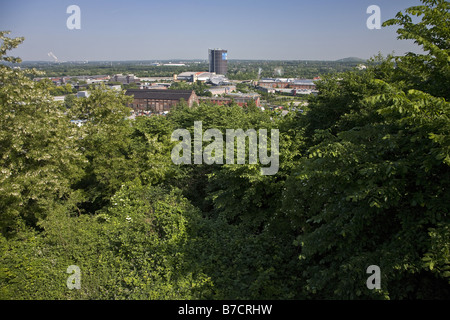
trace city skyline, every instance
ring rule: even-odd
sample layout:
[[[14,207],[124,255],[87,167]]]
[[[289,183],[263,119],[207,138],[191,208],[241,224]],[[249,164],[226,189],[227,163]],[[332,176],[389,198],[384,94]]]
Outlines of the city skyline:
[[[11,53],[27,61],[54,61],[47,53],[53,52],[59,61],[120,61],[143,60],[208,60],[208,48],[227,48],[229,60],[337,60],[349,57],[367,59],[381,52],[384,56],[392,52],[401,55],[409,51],[418,52],[420,48],[411,41],[397,40],[396,27],[369,30],[365,23],[370,16],[366,11],[370,5],[380,6],[382,22],[394,17],[397,12],[413,5],[420,4],[420,0],[376,1],[356,0],[340,1],[323,0],[316,2],[286,0],[281,3],[249,0],[244,3],[233,0],[225,2],[198,0],[181,1],[175,0],[162,2],[133,0],[126,2],[100,0],[96,2],[57,0],[31,1],[19,0],[0,4],[0,30],[10,30],[12,37],[25,36],[25,42]],[[65,11],[72,4],[80,7],[81,29],[71,29],[67,28],[67,20],[71,15]]]

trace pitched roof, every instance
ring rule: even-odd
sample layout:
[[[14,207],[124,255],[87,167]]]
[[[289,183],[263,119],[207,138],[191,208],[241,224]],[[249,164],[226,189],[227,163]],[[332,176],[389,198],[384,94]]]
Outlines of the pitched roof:
[[[127,95],[134,96],[135,99],[147,99],[170,100],[179,100],[182,98],[187,102],[194,92],[193,90],[168,90],[146,89],[129,89],[124,93]]]

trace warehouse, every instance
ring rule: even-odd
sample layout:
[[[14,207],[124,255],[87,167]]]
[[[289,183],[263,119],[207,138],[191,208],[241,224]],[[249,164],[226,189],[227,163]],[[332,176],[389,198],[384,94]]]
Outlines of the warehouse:
[[[153,113],[161,113],[166,111],[170,111],[170,108],[178,104],[183,100],[191,107],[195,102],[198,103],[198,98],[193,90],[168,90],[146,89],[128,89],[125,94],[134,97],[133,102],[127,105],[135,111],[149,111]]]
[[[231,93],[224,97],[199,97],[199,100],[203,102],[208,102],[219,105],[227,105],[233,102],[234,102],[241,107],[246,105],[250,102],[253,101],[257,107],[261,106],[260,100],[260,96],[257,94],[235,94]]]
[[[279,88],[282,89],[294,89],[315,90],[316,86],[314,80],[306,79],[291,79],[275,78],[277,79],[271,78],[265,78],[258,81],[258,86],[262,88],[271,89]]]

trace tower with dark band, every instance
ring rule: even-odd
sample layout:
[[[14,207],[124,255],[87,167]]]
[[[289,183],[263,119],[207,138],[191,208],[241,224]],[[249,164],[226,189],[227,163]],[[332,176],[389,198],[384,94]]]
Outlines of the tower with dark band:
[[[217,74],[226,75],[227,71],[227,50],[219,49],[209,49],[209,72],[213,72]]]

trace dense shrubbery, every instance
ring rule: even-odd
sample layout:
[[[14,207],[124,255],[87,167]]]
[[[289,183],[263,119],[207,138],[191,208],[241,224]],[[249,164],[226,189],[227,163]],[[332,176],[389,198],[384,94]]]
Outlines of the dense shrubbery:
[[[53,101],[48,89],[29,80],[27,72],[0,65],[0,160],[2,169],[0,179],[0,298],[7,299],[420,299],[450,299],[450,235],[449,210],[450,164],[449,45],[449,2],[423,0],[424,5],[408,9],[386,24],[398,24],[400,37],[415,40],[427,51],[422,55],[379,58],[366,70],[329,75],[317,84],[321,94],[310,99],[308,110],[281,115],[275,111],[261,111],[255,107],[201,105],[191,108],[181,104],[166,117],[128,119],[127,98],[121,93],[95,88],[89,98],[72,100],[70,113]],[[262,176],[258,165],[173,165],[170,156],[172,148],[171,133],[178,128],[193,129],[194,121],[203,121],[203,131],[209,128],[276,129],[280,131],[280,168],[275,176]],[[75,264],[81,268],[81,290],[68,290],[66,268]],[[378,265],[381,269],[381,289],[369,290],[366,286],[368,265]],[[10,39],[2,32],[2,60],[13,62],[18,59],[6,56],[6,52],[20,43],[23,39]],[[82,127],[68,125],[73,118],[87,120]],[[411,24],[409,15],[419,15],[424,23]]]

